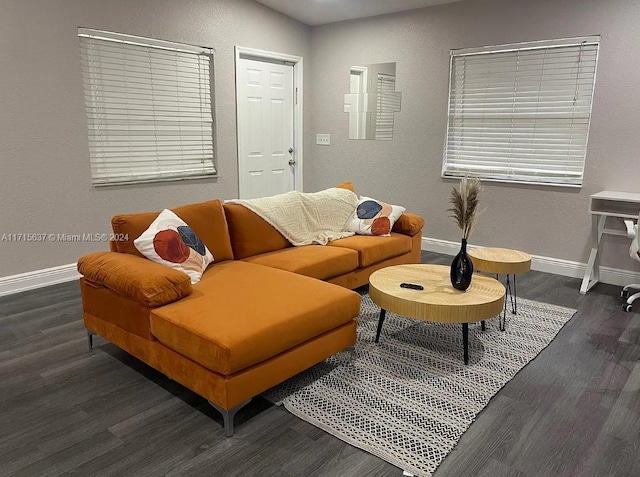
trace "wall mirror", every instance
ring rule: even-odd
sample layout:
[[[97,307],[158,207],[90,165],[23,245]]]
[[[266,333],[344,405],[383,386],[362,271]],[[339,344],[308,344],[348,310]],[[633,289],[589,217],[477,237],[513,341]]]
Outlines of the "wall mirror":
[[[389,63],[369,64],[353,66],[350,69],[350,92],[344,96],[344,112],[349,113],[349,139],[389,140],[393,139],[394,113],[400,111],[401,101],[401,93],[395,91],[396,75],[396,63]]]

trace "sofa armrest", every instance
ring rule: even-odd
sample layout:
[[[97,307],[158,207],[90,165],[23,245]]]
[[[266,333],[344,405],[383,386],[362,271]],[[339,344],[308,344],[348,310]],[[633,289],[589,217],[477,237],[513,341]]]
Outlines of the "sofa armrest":
[[[404,212],[398,219],[394,224],[392,231],[413,237],[421,231],[423,227],[425,222],[423,218],[418,215],[410,213]]]
[[[161,306],[178,300],[191,294],[192,288],[190,277],[186,274],[150,260],[126,253],[110,252],[98,252],[83,256],[79,260],[77,266],[79,272],[89,281],[101,285],[144,305],[151,308]]]

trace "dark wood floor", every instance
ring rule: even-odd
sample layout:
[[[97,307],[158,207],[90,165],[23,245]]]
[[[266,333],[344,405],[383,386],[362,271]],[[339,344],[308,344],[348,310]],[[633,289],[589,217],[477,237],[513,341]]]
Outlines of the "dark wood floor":
[[[365,452],[352,447],[257,397],[237,415],[235,437],[225,439],[220,416],[203,400],[97,336],[95,350],[87,350],[77,283],[67,283],[0,299],[0,476],[80,475],[85,476],[279,476],[401,476],[403,471]],[[580,280],[533,272],[518,279],[519,296],[578,309],[576,316],[562,329],[556,339],[497,394],[438,469],[435,476],[640,476],[640,314],[622,312],[618,286],[598,285],[586,295],[579,295]],[[448,263],[452,258],[424,252],[425,263]]]

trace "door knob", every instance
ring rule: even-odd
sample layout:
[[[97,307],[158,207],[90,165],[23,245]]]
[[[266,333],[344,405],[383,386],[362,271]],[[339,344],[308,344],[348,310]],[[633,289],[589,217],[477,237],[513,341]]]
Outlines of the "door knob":
[[[296,161],[294,159],[290,159],[288,162],[289,165],[291,166],[295,165]]]

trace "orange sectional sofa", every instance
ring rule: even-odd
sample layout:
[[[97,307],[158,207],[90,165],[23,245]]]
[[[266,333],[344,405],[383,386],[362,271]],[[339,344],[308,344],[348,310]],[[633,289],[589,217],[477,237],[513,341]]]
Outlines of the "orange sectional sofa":
[[[191,227],[213,254],[215,261],[207,268],[199,282],[193,285],[186,274],[144,258],[132,242],[147,229],[159,213],[144,213],[113,216],[112,223],[114,235],[129,239],[111,243],[111,251],[88,254],[78,260],[84,319],[91,347],[93,333],[97,334],[205,398],[222,413],[227,436],[232,435],[234,414],[254,396],[355,343],[360,296],[351,289],[364,285],[373,271],[389,265],[420,262],[421,231],[424,221],[418,215],[404,213],[396,223],[390,237],[355,236],[337,240],[326,246],[314,245],[294,247],[270,225],[244,206],[211,201],[171,209]]]

